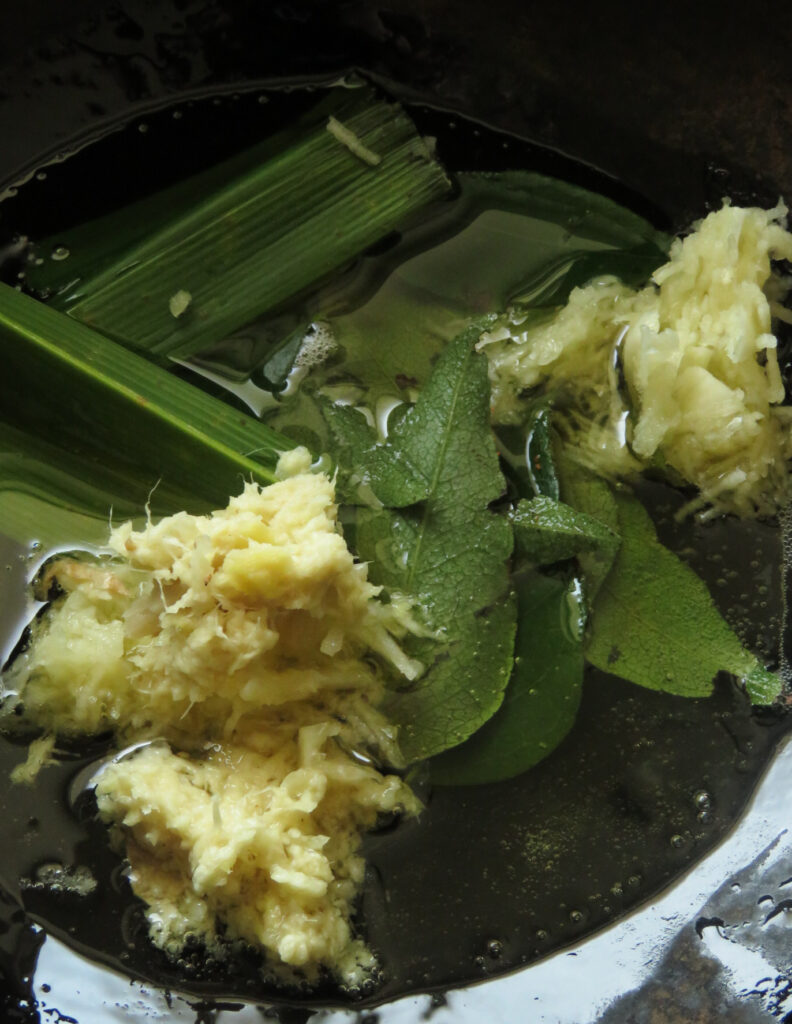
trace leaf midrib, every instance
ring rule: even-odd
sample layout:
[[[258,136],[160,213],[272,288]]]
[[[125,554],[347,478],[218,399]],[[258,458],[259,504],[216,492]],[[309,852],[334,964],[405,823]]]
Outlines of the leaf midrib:
[[[443,465],[450,440],[451,432],[449,425],[453,422],[460,392],[464,386],[465,378],[464,369],[468,361],[472,356],[472,348],[469,348],[459,369],[454,386],[450,410],[443,433],[443,443],[439,450],[438,457],[435,461],[427,497],[423,505],[423,510],[417,535],[417,541],[415,546],[413,563],[408,572],[407,579],[408,590],[412,590],[420,559],[420,553],[426,531],[426,525],[432,499],[435,495],[441,469]]]

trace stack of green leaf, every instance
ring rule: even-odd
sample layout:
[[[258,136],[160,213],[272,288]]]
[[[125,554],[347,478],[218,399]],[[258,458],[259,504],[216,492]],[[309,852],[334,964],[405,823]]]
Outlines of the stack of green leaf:
[[[47,306],[0,284],[0,350],[4,363],[0,394],[0,528],[27,538],[35,521],[39,540],[95,540],[111,506],[119,516],[138,514],[148,500],[154,514],[182,508],[197,512],[224,502],[245,477],[271,483],[278,454],[294,444],[260,422],[155,365],[202,350],[244,324],[308,291],[451,189],[450,181],[400,107],[363,87],[334,91],[292,128],[186,182],[67,232],[69,258],[32,263],[28,278],[30,289],[51,296]],[[54,239],[43,239],[37,249],[43,253],[61,250]],[[64,510],[74,513],[59,537],[59,522]]]
[[[355,468],[342,475],[343,494],[350,503],[372,493],[376,500],[358,508],[355,534],[358,555],[371,563],[372,578],[414,601],[428,634],[409,642],[409,651],[428,667],[416,684],[391,694],[386,708],[401,728],[401,744],[410,761],[433,757],[433,780],[450,785],[497,781],[520,774],[548,755],[568,733],[576,719],[586,662],[645,687],[687,697],[707,697],[720,670],[742,679],[753,703],[770,703],[779,693],[779,680],[745,649],[715,607],[704,583],[674,554],[660,544],[650,517],[629,489],[613,489],[562,455],[555,463],[548,415],[542,411],[528,426],[527,462],[516,484],[527,496],[509,502],[490,423],[487,362],[473,347],[486,323],[463,332],[445,349],[415,405],[406,409],[382,442],[356,409],[327,403],[324,408],[338,465]]]

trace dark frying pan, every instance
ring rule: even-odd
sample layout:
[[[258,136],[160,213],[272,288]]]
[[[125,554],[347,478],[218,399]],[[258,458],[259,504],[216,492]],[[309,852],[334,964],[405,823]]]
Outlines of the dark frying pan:
[[[177,98],[242,93],[270,79],[327,80],[356,67],[385,82],[413,106],[425,129],[448,126],[450,110],[531,142],[508,141],[511,160],[535,158],[546,169],[616,195],[665,228],[680,229],[727,194],[737,201],[774,204],[779,194],[792,196],[792,88],[788,69],[792,16],[784,6],[755,3],[738,15],[706,5],[526,4],[496,0],[477,5],[424,0],[259,3],[242,0],[128,0],[122,3],[32,0],[0,10],[0,187],[24,177],[48,157],[103,134],[109,125],[140,119]],[[791,1011],[784,994],[787,949],[778,928],[786,915],[783,886],[792,874],[783,840],[761,861],[760,848],[740,839],[695,883],[684,881],[678,903],[657,903],[659,897],[638,887],[624,909],[653,898],[642,925],[618,925],[593,956],[576,947],[526,972],[459,994],[400,1002],[382,1017],[411,1022],[435,1012],[437,1022],[489,1019],[559,1022],[607,1021],[770,1020]],[[80,1024],[121,1019],[117,1007],[128,983],[105,972],[69,984],[69,960],[35,989],[29,980],[42,936],[8,896],[0,945],[0,986],[6,985],[8,1021],[67,1020],[71,1005]],[[739,936],[728,930],[741,914],[746,923],[742,948],[759,948],[775,980],[739,998],[707,942],[713,934],[739,946]],[[763,785],[761,803],[749,812],[749,833],[768,846],[782,826],[775,795],[783,785],[783,757]],[[732,734],[747,726],[732,715],[728,743],[753,744],[744,754],[754,778],[768,760],[783,729],[770,722],[761,739]],[[462,119],[453,149],[458,165],[487,166],[492,154],[480,150],[496,138]],[[498,972],[500,936],[481,931],[481,948],[464,950],[483,978]],[[746,802],[747,785],[723,795],[719,836]],[[79,1001],[79,984],[106,984],[103,1006]],[[541,937],[527,949],[505,952],[510,966],[541,956]],[[634,970],[628,949],[659,958],[652,972]],[[266,1012],[284,1021],[307,1020],[314,1011],[282,1008]],[[460,983],[478,976],[468,967],[444,967],[446,981]],[[409,992],[440,983],[431,973],[400,988]],[[187,1002],[174,1002],[172,1019],[196,1020]],[[222,1012],[235,1024],[258,1018],[228,1006]],[[40,985],[58,987],[63,1003],[50,1002]],[[664,911],[679,918],[671,928],[657,924]],[[212,131],[233,131],[217,114]],[[641,983],[638,996],[615,998]],[[50,193],[46,202],[70,202]],[[723,715],[733,714],[723,696]],[[177,988],[178,975],[163,980]]]

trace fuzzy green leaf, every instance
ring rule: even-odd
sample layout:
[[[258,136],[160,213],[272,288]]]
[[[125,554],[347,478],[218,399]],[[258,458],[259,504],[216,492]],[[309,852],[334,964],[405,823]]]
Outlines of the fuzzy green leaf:
[[[390,718],[400,726],[399,739],[401,750],[409,761],[423,759],[467,740],[480,726],[488,721],[501,705],[512,668],[515,636],[516,600],[507,594],[478,615],[464,614],[448,631],[448,643],[442,646],[427,674],[408,690],[391,692],[386,699],[385,707]]]
[[[537,497],[530,500],[521,500],[512,514],[511,519],[514,529],[516,552],[527,560],[539,565],[548,565],[590,552],[606,551],[615,554],[619,545],[619,537],[599,520],[548,497]]]
[[[546,496],[557,501],[560,493],[550,430],[550,409],[540,408],[529,424],[525,444],[525,456],[526,470],[531,487],[537,496]]]
[[[491,512],[488,506],[502,494],[504,486],[489,425],[489,389],[486,360],[472,348],[480,332],[475,328],[461,334],[443,353],[416,404],[399,420],[382,447],[383,454],[409,467],[410,472],[424,483],[426,500],[402,511],[360,510],[356,535],[359,556],[372,562],[372,578],[413,598],[436,640],[417,640],[410,651],[430,665],[422,678],[407,691],[392,693],[384,706],[400,727],[402,748],[409,761],[424,758],[462,742],[496,711],[508,680],[515,626],[515,604],[508,597],[508,559],[512,546],[512,531],[506,519]]]
[[[375,430],[368,422],[362,412],[348,405],[340,405],[320,399],[320,407],[328,427],[330,444],[330,453],[338,469],[338,490],[345,502],[351,504],[383,505],[388,508],[400,508],[414,504],[427,498],[429,485],[426,479],[413,469],[403,453],[394,450],[392,446],[381,443]]]
[[[719,671],[730,672],[742,680],[755,703],[771,703],[781,690],[780,680],[761,666],[754,655],[747,651],[717,610],[703,581],[676,556],[659,542],[651,519],[638,500],[627,493],[616,493],[615,498],[622,543],[611,572],[603,583],[592,613],[591,629],[586,652],[589,660],[599,668],[646,687],[688,697],[706,697],[711,693],[714,678]]]
[[[584,663],[580,633],[575,618],[582,615],[581,596],[575,580],[571,586],[559,579],[532,572],[522,577],[518,585],[518,628],[514,668],[501,706],[492,718],[463,744],[441,754],[432,761],[432,780],[439,785],[467,785],[493,782],[511,778],[529,769],[550,754],[574,725],[580,701]],[[572,615],[570,605],[577,606]]]
[[[560,491],[562,500],[568,505],[602,524],[614,538],[619,536],[619,516],[613,493],[608,483],[573,462],[565,452],[561,451],[557,453],[556,463],[561,483]],[[581,552],[578,557],[584,575],[589,602],[593,604],[603,583],[611,571],[617,552],[617,546],[605,544],[586,552]]]

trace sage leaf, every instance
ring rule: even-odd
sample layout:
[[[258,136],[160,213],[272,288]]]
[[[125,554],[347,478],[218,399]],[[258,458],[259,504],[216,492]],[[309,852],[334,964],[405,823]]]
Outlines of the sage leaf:
[[[384,706],[391,720],[399,724],[399,745],[408,762],[423,759],[462,742],[488,721],[501,705],[512,668],[515,636],[516,602],[512,595],[506,595],[478,615],[465,615],[448,632],[448,642],[442,646],[427,674],[407,691],[390,691]]]
[[[556,465],[559,472],[561,497],[566,504],[597,521],[614,537],[618,537],[620,528],[617,505],[609,484],[574,462],[565,451],[556,452]],[[604,544],[588,551],[581,551],[578,558],[584,576],[588,598],[592,606],[603,583],[612,569],[619,545]]]
[[[403,509],[359,510],[355,537],[360,558],[370,561],[373,580],[412,598],[433,637],[414,640],[409,651],[428,665],[426,673],[409,689],[391,693],[384,704],[387,712],[401,728],[400,743],[408,761],[426,758],[465,740],[498,709],[509,677],[515,629],[515,603],[508,595],[508,560],[512,547],[512,530],[506,518],[492,512],[488,506],[503,494],[504,484],[489,423],[489,388],[486,359],[473,349],[481,330],[472,328],[459,335],[443,352],[415,405],[402,416],[382,446],[382,454],[404,464],[424,485],[426,499]],[[409,495],[393,493],[393,500]]]
[[[552,437],[550,427],[550,408],[543,403],[527,411],[524,423],[512,425],[498,425],[493,428],[504,471],[515,499],[545,495],[557,500],[559,496],[559,482],[555,467]]]
[[[753,702],[762,704],[771,703],[781,690],[780,680],[761,666],[756,657],[746,650],[716,608],[703,581],[673,553],[659,543],[652,520],[637,499],[624,491],[614,494],[622,542],[611,571],[602,584],[593,610],[586,654],[589,661],[601,669],[648,688],[688,697],[706,697],[711,693],[714,678],[719,671],[727,671],[742,680]]]
[[[550,409],[541,407],[532,420],[527,431],[525,450],[526,469],[529,481],[535,495],[542,495],[558,500],[560,495],[559,484],[556,471],[550,427]]]
[[[528,500],[522,499],[512,513],[511,519],[514,530],[516,553],[534,564],[549,565],[590,552],[606,551],[615,554],[619,546],[619,538],[609,527],[593,516],[580,512],[561,502],[543,496]]]
[[[329,429],[330,453],[336,465],[338,474],[338,490],[344,502],[354,504],[380,504],[390,508],[398,508],[411,505],[428,498],[429,486],[427,479],[415,470],[404,453],[380,442],[376,431],[368,422],[362,412],[348,405],[335,404],[325,399],[319,404]]]
[[[531,571],[520,578],[518,585],[518,631],[513,672],[501,706],[492,718],[464,743],[432,759],[432,780],[438,785],[470,785],[500,781],[521,774],[549,755],[565,737],[574,723],[580,703],[584,663],[581,637],[576,621],[584,614],[578,582],[567,583],[561,579]]]

